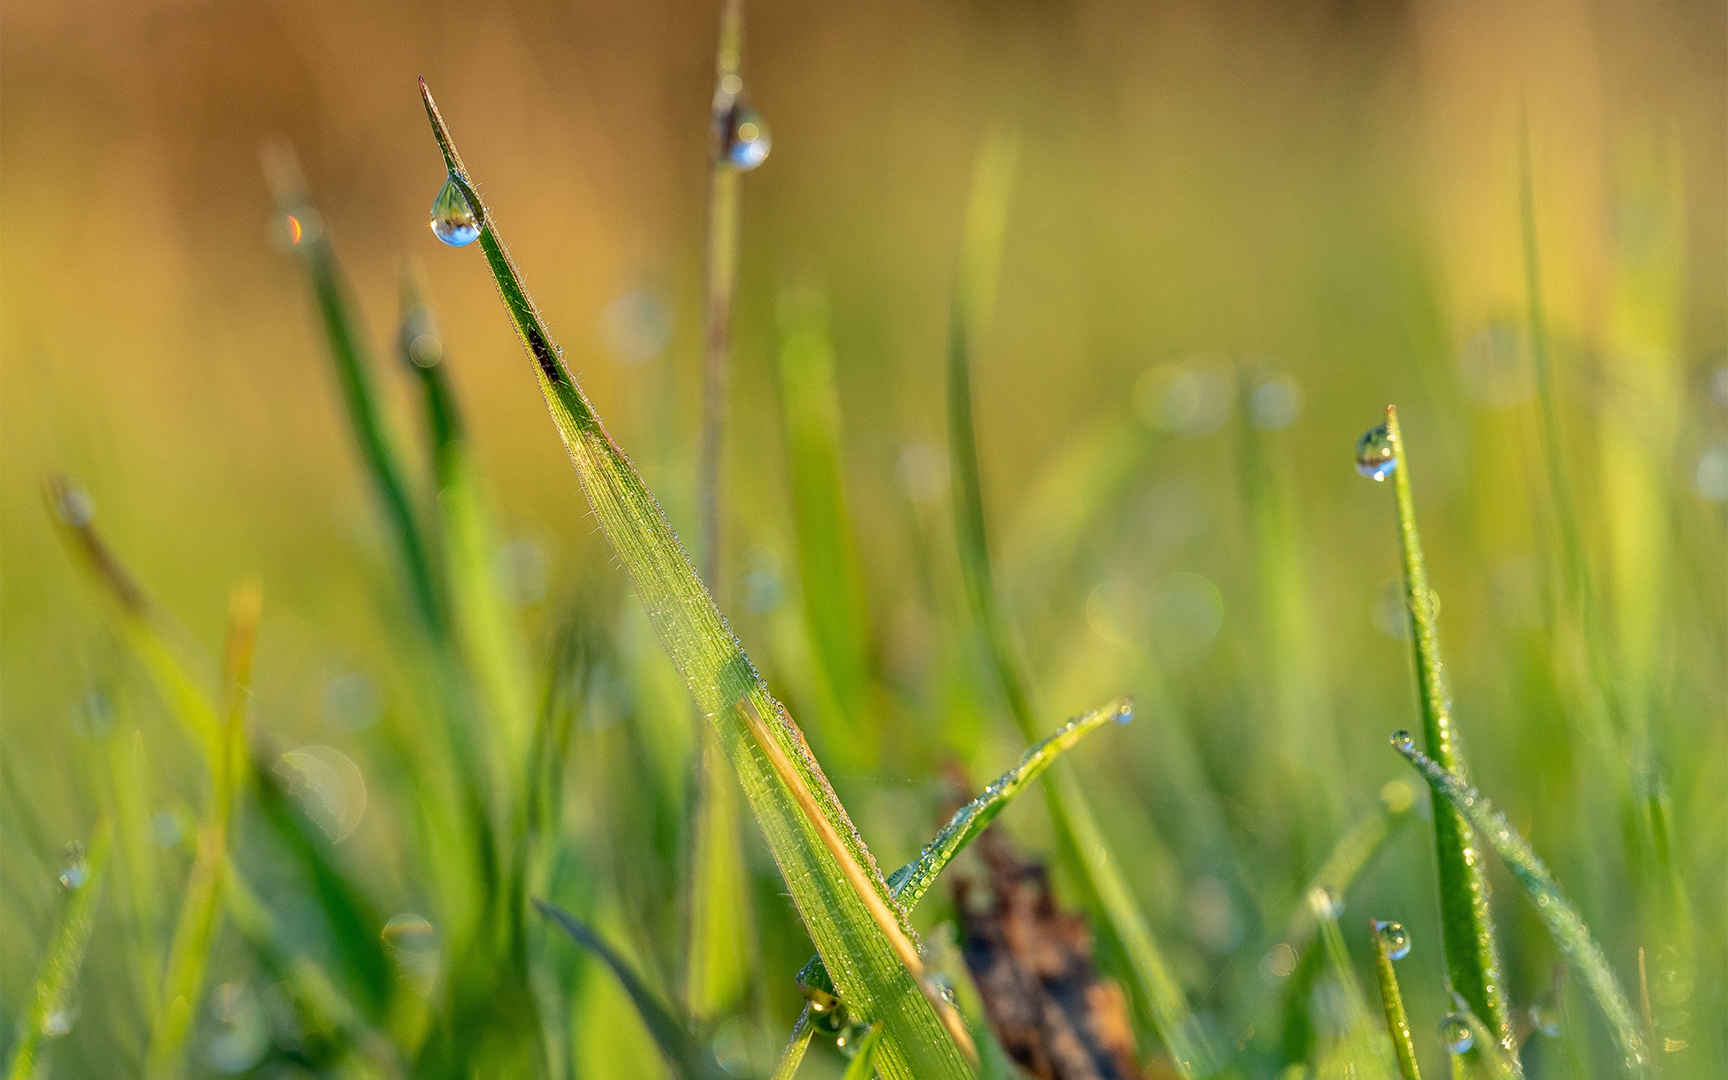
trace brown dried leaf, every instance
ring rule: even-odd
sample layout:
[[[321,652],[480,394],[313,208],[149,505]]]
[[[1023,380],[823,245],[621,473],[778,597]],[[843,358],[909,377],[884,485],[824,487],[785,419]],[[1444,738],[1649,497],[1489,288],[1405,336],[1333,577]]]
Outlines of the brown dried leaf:
[[[991,1025],[1007,1054],[1038,1080],[1130,1080],[1140,1075],[1125,996],[1117,984],[1100,976],[1093,963],[1091,930],[1083,917],[1057,907],[1044,864],[1022,858],[997,826],[990,826],[973,846],[983,864],[982,881],[969,874],[954,877],[954,893],[963,955],[980,992]]]

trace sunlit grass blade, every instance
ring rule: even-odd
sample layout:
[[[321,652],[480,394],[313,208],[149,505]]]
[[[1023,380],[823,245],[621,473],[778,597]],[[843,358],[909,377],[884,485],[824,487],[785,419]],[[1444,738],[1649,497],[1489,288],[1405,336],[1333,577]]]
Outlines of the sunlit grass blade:
[[[323,219],[314,206],[292,150],[283,143],[266,144],[262,153],[264,170],[280,213],[287,223],[289,241],[305,265],[328,348],[334,374],[350,428],[391,539],[397,551],[414,608],[434,636],[444,631],[442,606],[429,552],[413,509],[399,454],[391,438],[374,381],[374,374],[351,296],[344,282]]]
[[[958,809],[915,859],[901,866],[888,877],[888,886],[896,902],[909,914],[914,910],[944,869],[1028,786],[1041,776],[1057,759],[1086,736],[1110,722],[1125,723],[1133,718],[1132,701],[1122,698],[1073,719],[1028,750],[1018,763],[984,788],[980,794]],[[834,989],[819,957],[813,957],[798,974],[799,983],[822,990]]]
[[[195,858],[170,947],[159,1007],[153,1019],[146,1059],[146,1076],[166,1078],[180,1073],[185,1042],[201,1000],[208,960],[220,924],[233,808],[247,769],[244,716],[249,697],[261,602],[256,586],[241,586],[232,595],[224,665],[228,696],[219,758],[211,764],[211,787],[206,815],[198,830]]]
[[[1439,804],[1434,811],[1437,863],[1445,956],[1451,985],[1496,1033],[1495,1043],[1513,1046],[1513,1032],[1490,906],[1488,882],[1468,823],[1456,808]],[[1415,516],[1410,461],[1394,406],[1387,406],[1385,429],[1390,448],[1397,523],[1423,733],[1428,752],[1445,769],[1463,775],[1464,759],[1453,726],[1450,697],[1440,649],[1434,594],[1429,584]]]
[[[1484,795],[1429,755],[1418,750],[1405,732],[1393,737],[1393,746],[1411,762],[1450,808],[1467,820],[1496,852],[1530,896],[1541,919],[1601,1008],[1629,1069],[1642,1070],[1650,1060],[1636,1014],[1584,920],[1532,847]]]
[[[879,1024],[871,1028],[858,1043],[853,1057],[845,1069],[842,1080],[870,1080],[874,1073],[873,1067],[876,1048],[880,1042],[883,1030]]]
[[[64,1036],[71,1027],[70,1010],[92,933],[96,900],[107,868],[111,844],[111,826],[105,818],[96,825],[78,871],[82,880],[68,880],[55,927],[47,937],[47,949],[39,966],[8,1073],[11,1080],[26,1080],[42,1072],[39,1059],[43,1038]]]
[[[628,962],[587,925],[559,907],[544,900],[534,899],[533,904],[536,909],[564,931],[578,944],[598,957],[610,970],[628,995],[656,1043],[680,1076],[704,1080],[722,1080],[729,1075],[712,1053],[645,983]]]
[[[1402,1080],[1421,1080],[1421,1073],[1414,1045],[1411,1027],[1405,1008],[1394,964],[1395,957],[1386,932],[1386,927],[1398,925],[1377,920],[1370,920],[1370,939],[1373,945],[1379,990],[1388,1030]]]
[[[967,239],[950,319],[948,361],[949,438],[961,569],[973,612],[1012,715],[1027,740],[1039,737],[1026,678],[997,604],[976,442],[971,387],[971,339],[975,321],[983,317],[994,294],[999,250],[1005,228],[1007,174],[1014,155],[997,151],[982,156],[967,216]],[[1185,996],[1109,850],[1078,784],[1060,767],[1044,785],[1051,815],[1105,930],[1126,956],[1135,999],[1184,1075],[1204,1074],[1211,1069],[1212,1054],[1187,1005]]]
[[[422,81],[423,100],[447,170],[480,222],[479,242],[515,328],[530,357],[541,390],[601,528],[622,561],[663,644],[719,736],[819,953],[837,962],[844,957],[840,989],[857,1014],[887,1023],[877,1068],[890,1080],[913,1076],[926,1080],[969,1075],[965,1058],[889,940],[872,918],[866,903],[822,840],[823,825],[842,838],[849,856],[868,873],[868,890],[879,904],[888,902],[885,882],[796,727],[767,690],[700,579],[662,511],[565,366],[451,140],[450,133]],[[802,786],[818,801],[821,821],[811,820],[773,767],[737,705],[745,699],[760,717],[773,717],[769,740],[793,763]]]

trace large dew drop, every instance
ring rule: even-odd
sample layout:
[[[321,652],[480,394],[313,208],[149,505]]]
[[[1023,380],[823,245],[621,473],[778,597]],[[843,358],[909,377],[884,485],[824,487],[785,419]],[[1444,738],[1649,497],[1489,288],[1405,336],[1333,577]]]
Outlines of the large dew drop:
[[[448,178],[438,193],[431,208],[430,226],[435,235],[444,243],[457,247],[469,245],[481,234],[480,220],[466,196],[453,177]]]
[[[1397,456],[1387,425],[1379,425],[1364,434],[1356,443],[1356,466],[1360,474],[1377,482],[1382,482],[1397,469]]]
[[[1409,954],[1411,947],[1409,934],[1401,923],[1394,921],[1377,921],[1373,925],[1374,931],[1388,958],[1395,961],[1403,959]]]
[[[1456,1014],[1449,1014],[1441,1020],[1438,1027],[1438,1032],[1442,1043],[1450,1054],[1463,1054],[1470,1050],[1474,1044],[1474,1034],[1468,1021],[1463,1017]]]

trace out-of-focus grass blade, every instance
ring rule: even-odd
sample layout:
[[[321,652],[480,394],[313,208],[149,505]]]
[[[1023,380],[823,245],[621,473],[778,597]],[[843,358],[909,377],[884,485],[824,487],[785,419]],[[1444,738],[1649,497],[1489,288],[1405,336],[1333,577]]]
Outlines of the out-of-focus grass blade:
[[[704,731],[698,741],[700,757],[696,767],[701,770],[692,825],[690,886],[689,955],[685,976],[687,1005],[698,1020],[712,1019],[740,1006],[751,992],[756,961],[756,930],[750,911],[750,893],[742,830],[743,822],[738,790],[722,750],[711,733]]]
[[[443,341],[413,273],[405,272],[402,279],[402,320],[398,340],[400,354],[420,387],[437,493],[438,539],[451,620],[459,643],[485,698],[490,729],[504,733],[510,763],[522,756],[535,712],[530,678],[523,660],[526,653],[516,621],[507,609],[494,575],[494,532],[456,397],[447,371]]]
[[[1007,181],[1013,154],[989,148],[981,157],[968,210],[962,275],[951,311],[948,360],[949,436],[961,568],[973,611],[1015,721],[1026,739],[1038,737],[1026,679],[996,602],[973,418],[970,344],[975,322],[987,313],[995,292],[997,267],[1005,225]],[[1126,956],[1135,998],[1184,1075],[1203,1074],[1211,1070],[1212,1054],[1188,1007],[1185,996],[1109,850],[1081,790],[1065,770],[1058,768],[1044,786],[1051,815],[1105,930]]]
[[[1002,810],[1065,753],[1086,736],[1109,722],[1125,723],[1133,718],[1132,701],[1122,698],[1073,719],[1025,752],[1020,762],[986,786],[980,794],[956,811],[916,858],[892,872],[887,882],[894,898],[907,913],[913,911],[951,861],[972,842]],[[819,957],[812,957],[797,976],[802,985],[832,991],[833,985]]]
[[[857,1045],[854,1056],[845,1069],[842,1080],[870,1080],[874,1073],[873,1067],[875,1052],[883,1031],[879,1023],[870,1029]]]
[[[479,242],[513,323],[531,359],[540,388],[600,525],[624,564],[660,638],[719,736],[818,951],[841,965],[841,991],[861,1016],[887,1022],[878,1066],[889,1080],[914,1076],[924,1080],[969,1076],[966,1060],[854,888],[783,780],[771,767],[736,704],[743,699],[763,717],[773,717],[770,738],[795,765],[803,785],[818,799],[824,823],[842,837],[851,857],[867,871],[878,902],[887,902],[887,885],[794,723],[774,700],[727,625],[656,502],[567,369],[467,173],[444,122],[422,80],[422,97],[449,174],[481,223]]]
[[[721,1080],[730,1075],[712,1054],[641,979],[629,964],[588,926],[558,906],[537,898],[531,902],[539,912],[561,928],[577,943],[597,956],[612,972],[635,1006],[643,1022],[668,1060],[681,1076],[705,1080]]]
[[[233,808],[247,769],[244,726],[262,600],[256,586],[246,585],[233,590],[224,663],[228,707],[220,740],[221,755],[211,763],[211,790],[205,820],[198,829],[197,851],[170,948],[158,1009],[153,1018],[146,1059],[146,1076],[166,1078],[180,1073],[184,1044],[202,996],[208,957],[220,924]]]
[[[1410,1023],[1404,1005],[1394,965],[1394,957],[1382,928],[1389,925],[1378,920],[1370,920],[1370,938],[1374,949],[1379,990],[1389,1033],[1402,1080],[1421,1080],[1421,1072],[1415,1050]]]
[[[262,153],[264,170],[294,250],[302,256],[322,323],[339,392],[366,472],[398,554],[415,609],[435,637],[444,632],[443,612],[431,561],[404,479],[400,458],[389,433],[373,381],[374,376],[354,307],[342,277],[321,215],[313,205],[293,151],[283,143],[266,144]]]
[[[44,1038],[65,1035],[71,1022],[67,1015],[90,940],[93,924],[93,909],[108,861],[112,830],[105,818],[96,825],[81,868],[82,880],[69,883],[56,926],[48,938],[48,946],[38,972],[8,1074],[14,1080],[25,1080],[38,1074],[40,1048]]]
[[[1513,1033],[1492,918],[1486,873],[1476,852],[1470,827],[1456,807],[1437,805],[1434,814],[1444,950],[1451,984],[1495,1032],[1498,1045],[1513,1046]],[[1408,453],[1394,406],[1387,406],[1385,427],[1393,457],[1396,515],[1424,738],[1428,751],[1443,769],[1463,774],[1464,758],[1456,739],[1438,635],[1437,616],[1416,524]]]
[[[118,892],[126,910],[132,962],[128,965],[146,1016],[154,1016],[159,1006],[160,985],[156,976],[161,967],[159,942],[162,901],[156,846],[150,833],[152,821],[145,784],[146,769],[144,735],[138,727],[121,726],[107,738],[108,777],[112,808],[109,818],[115,822],[119,860],[124,872],[124,887]]]
[[[841,414],[825,305],[818,293],[789,290],[780,300],[781,342],[779,360],[781,418],[785,438],[805,622],[827,682],[837,720],[848,721],[846,743],[864,764],[875,761],[873,725],[861,722],[870,714],[870,663],[868,653],[868,612],[842,476]]]
[[[1494,849],[1529,894],[1541,919],[1599,1004],[1629,1069],[1639,1071],[1648,1066],[1649,1056],[1636,1014],[1585,922],[1531,846],[1489,800],[1457,774],[1444,768],[1437,760],[1417,749],[1407,733],[1394,734],[1392,745],[1414,765],[1445,804],[1469,822]]]

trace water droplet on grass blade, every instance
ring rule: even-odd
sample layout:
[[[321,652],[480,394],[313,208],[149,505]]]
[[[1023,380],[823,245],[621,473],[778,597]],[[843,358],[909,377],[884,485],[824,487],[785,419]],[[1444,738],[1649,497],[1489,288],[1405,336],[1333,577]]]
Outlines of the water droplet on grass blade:
[[[430,225],[435,235],[446,244],[457,247],[469,245],[480,235],[481,228],[478,216],[453,176],[449,176],[437,195],[431,208]]]
[[[1561,1022],[1558,1008],[1551,1002],[1539,1002],[1529,1007],[1528,1015],[1533,1030],[1546,1037],[1553,1038],[1560,1036]]]
[[[768,126],[759,112],[743,98],[740,81],[734,76],[723,81],[716,95],[715,117],[718,155],[721,161],[740,171],[750,171],[761,165],[769,155],[772,141]]]
[[[1377,482],[1382,482],[1396,470],[1398,460],[1387,425],[1378,425],[1363,435],[1356,443],[1356,466],[1360,474]]]
[[[89,871],[82,844],[72,843],[65,848],[65,863],[57,878],[59,885],[67,891],[76,891],[88,881]]]
[[[1474,1036],[1470,1024],[1462,1016],[1451,1014],[1443,1018],[1438,1025],[1438,1032],[1442,1043],[1449,1053],[1462,1054],[1470,1050],[1474,1044]]]
[[[1391,744],[1396,750],[1404,751],[1413,749],[1414,744],[1413,737],[1408,730],[1400,729],[1393,732],[1389,738]]]
[[[1409,934],[1401,923],[1394,921],[1377,921],[1373,925],[1374,931],[1390,960],[1401,960],[1409,954],[1411,947]]]
[[[41,1025],[41,1035],[50,1038],[59,1038],[69,1034],[75,1025],[77,1018],[77,1009],[70,1007],[62,1007],[51,1010],[44,1016]]]

